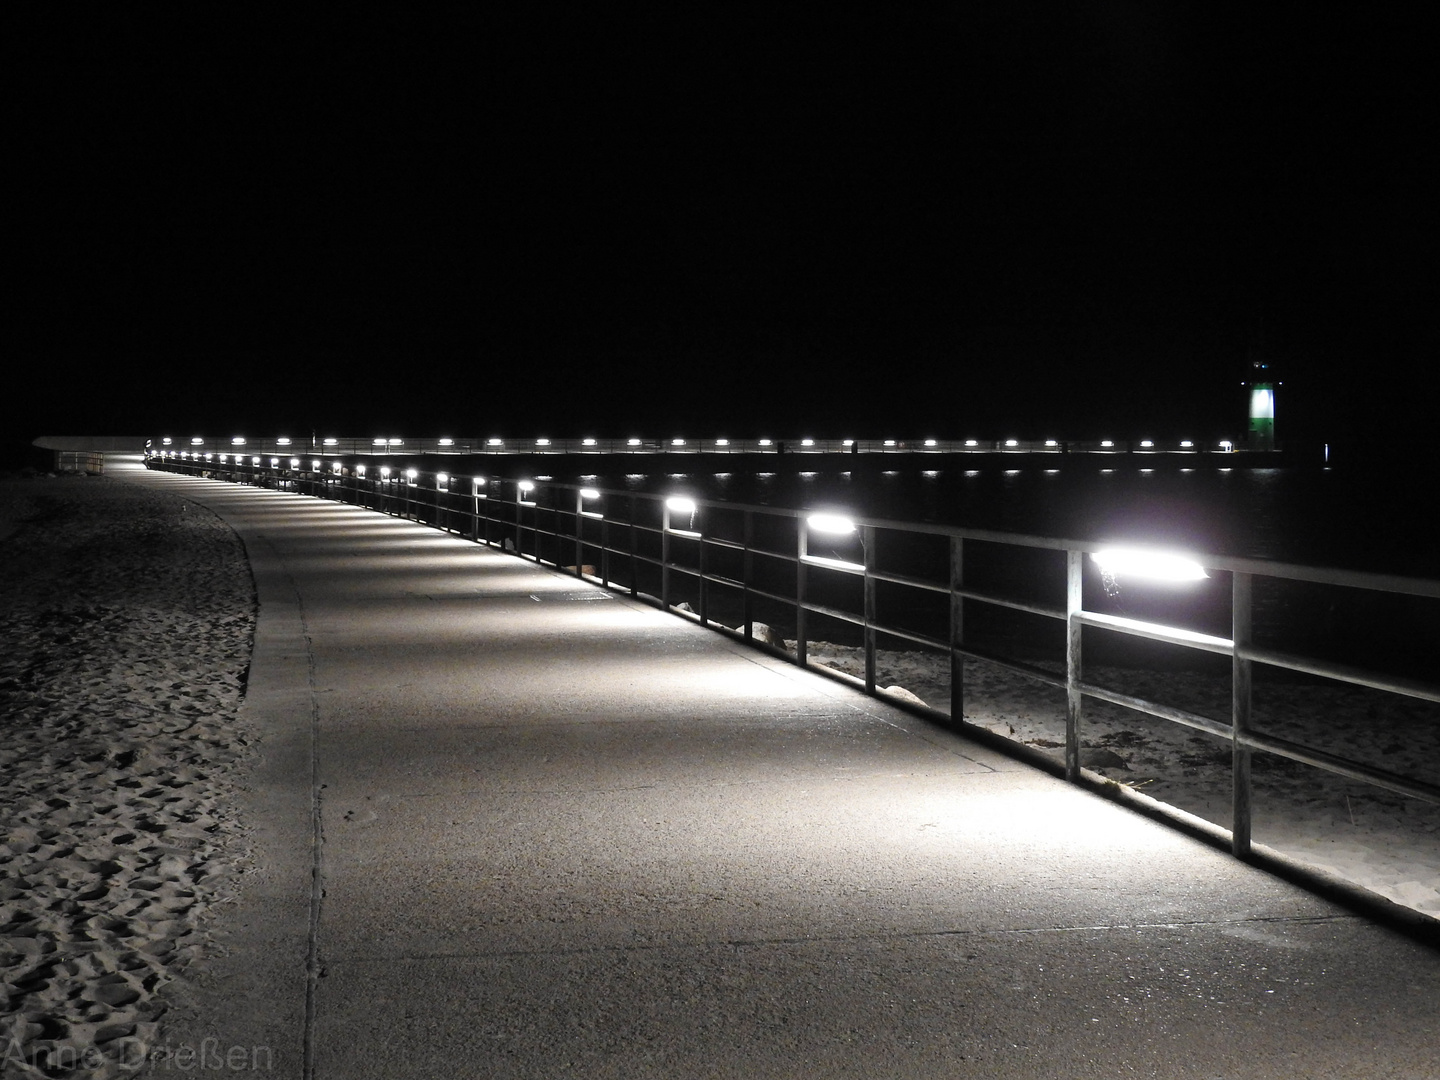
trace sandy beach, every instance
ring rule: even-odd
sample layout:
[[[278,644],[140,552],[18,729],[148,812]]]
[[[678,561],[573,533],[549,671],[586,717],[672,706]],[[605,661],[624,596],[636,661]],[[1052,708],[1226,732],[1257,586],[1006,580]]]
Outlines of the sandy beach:
[[[105,477],[0,480],[0,576],[6,601],[0,652],[0,803],[5,821],[0,853],[0,967],[4,984],[4,1076],[126,1076],[163,1037],[164,1011],[183,995],[187,970],[210,954],[207,916],[245,884],[246,822],[236,814],[250,750],[264,733],[242,729],[238,716],[255,624],[255,595],[242,545],[220,519],[184,500]],[[1440,808],[1257,755],[1255,839],[1418,910],[1440,918]],[[1269,731],[1375,762],[1394,772],[1432,779],[1440,754],[1440,723],[1433,707],[1312,681],[1262,682],[1256,714]],[[1213,739],[1115,707],[1091,703],[1086,715],[1087,764],[1114,780],[1223,825],[1229,822],[1229,752]],[[1061,694],[988,664],[967,665],[967,720],[1056,755],[1064,738]],[[1142,672],[1098,669],[1088,673],[1096,681],[1220,717],[1228,707],[1229,681],[1203,672]],[[937,707],[948,701],[948,670],[942,658],[917,651],[881,654],[880,685],[899,686]],[[856,675],[863,670],[859,650],[812,642],[811,661]]]
[[[104,478],[70,477],[0,480],[0,572],[6,617],[0,625],[0,816],[0,965],[5,995],[0,1021],[4,1077],[105,1077],[131,1074],[153,1045],[168,993],[206,949],[205,914],[234,890],[245,855],[245,828],[234,816],[234,793],[253,734],[236,726],[254,627],[254,592],[242,545],[214,515],[182,500]]]

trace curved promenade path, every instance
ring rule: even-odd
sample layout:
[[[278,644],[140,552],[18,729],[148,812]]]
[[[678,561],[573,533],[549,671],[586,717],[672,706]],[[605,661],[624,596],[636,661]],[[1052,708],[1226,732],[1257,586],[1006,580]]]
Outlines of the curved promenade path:
[[[215,929],[229,949],[201,972],[199,1009],[172,1014],[167,1042],[207,1043],[210,1071],[342,1080],[377,1078],[905,1077],[1420,1078],[1440,1075],[1440,954],[1171,829],[842,686],[663,613],[529,563],[402,520],[320,500],[135,469],[110,474],[177,493],[217,512],[244,538],[259,589],[259,625],[245,707],[266,731],[243,818],[253,826],[259,869]]]

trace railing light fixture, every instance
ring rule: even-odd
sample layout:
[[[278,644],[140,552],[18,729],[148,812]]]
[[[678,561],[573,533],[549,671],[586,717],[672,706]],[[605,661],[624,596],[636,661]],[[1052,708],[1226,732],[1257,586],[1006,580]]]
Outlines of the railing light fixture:
[[[1156,581],[1181,582],[1207,579],[1208,575],[1200,564],[1188,556],[1171,553],[1129,548],[1111,548],[1093,552],[1092,559],[1105,573],[1114,577],[1133,577]]]

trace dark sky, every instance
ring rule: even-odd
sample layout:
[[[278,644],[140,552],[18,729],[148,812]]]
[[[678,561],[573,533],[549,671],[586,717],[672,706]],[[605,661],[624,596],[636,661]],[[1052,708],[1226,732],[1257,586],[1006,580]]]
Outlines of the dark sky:
[[[644,18],[529,4],[525,15],[352,12],[260,18],[207,5],[59,18],[16,39],[22,56],[8,168],[21,181],[11,202],[12,354],[49,389],[12,410],[12,425],[47,432],[590,434],[1122,435],[1229,432],[1244,425],[1240,381],[1253,351],[1281,366],[1280,435],[1340,439],[1422,419],[1434,400],[1426,378],[1436,351],[1436,101],[1430,30],[1363,7],[1339,15],[1298,4],[1224,15],[1213,5],[1134,3],[926,5],[907,14],[859,4],[813,15],[690,10]]]

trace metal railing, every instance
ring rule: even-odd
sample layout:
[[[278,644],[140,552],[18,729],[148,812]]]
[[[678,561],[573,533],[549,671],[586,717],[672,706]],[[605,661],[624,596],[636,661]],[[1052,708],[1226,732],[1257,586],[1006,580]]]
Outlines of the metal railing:
[[[757,604],[788,613],[795,630],[793,651],[769,648],[799,665],[809,666],[809,620],[815,615],[857,628],[864,650],[864,678],[850,680],[875,695],[877,643],[881,635],[938,651],[950,660],[950,713],[924,707],[933,718],[964,725],[964,660],[985,661],[1061,691],[1066,695],[1063,773],[1072,782],[1081,779],[1081,737],[1086,699],[1116,704],[1209,735],[1229,745],[1232,777],[1230,844],[1237,857],[1251,851],[1251,758],[1259,751],[1432,803],[1440,803],[1440,786],[1252,729],[1252,688],[1256,664],[1440,703],[1440,685],[1256,645],[1253,634],[1254,582],[1263,579],[1329,585],[1430,599],[1440,598],[1440,581],[1220,556],[1196,557],[1203,569],[1231,574],[1228,636],[1085,608],[1086,556],[1106,547],[1098,543],[863,517],[851,518],[861,548],[859,560],[811,551],[812,513],[800,510],[703,500],[669,501],[663,495],[547,481],[542,484],[431,472],[368,469],[364,464],[329,462],[323,470],[276,468],[244,458],[224,464],[156,456],[149,466],[279,488],[351,503],[424,523],[645,599],[756,644]],[[1231,706],[1228,722],[1098,685],[1084,678],[1083,632],[1087,627],[1226,657],[1230,660]],[[967,604],[1053,620],[1063,629],[1064,669],[1057,672],[980,647],[966,635]],[[1016,558],[1020,552],[1051,553],[1064,562],[1055,597],[1006,594],[967,581],[967,551],[975,544],[997,546]],[[882,620],[877,595],[880,586],[941,598],[940,631]],[[925,539],[943,546],[943,573],[908,573],[880,562],[881,537]],[[858,581],[859,602],[848,608],[831,600],[834,578]],[[716,606],[724,606],[735,618],[721,622]],[[681,590],[697,602],[679,600]]]

